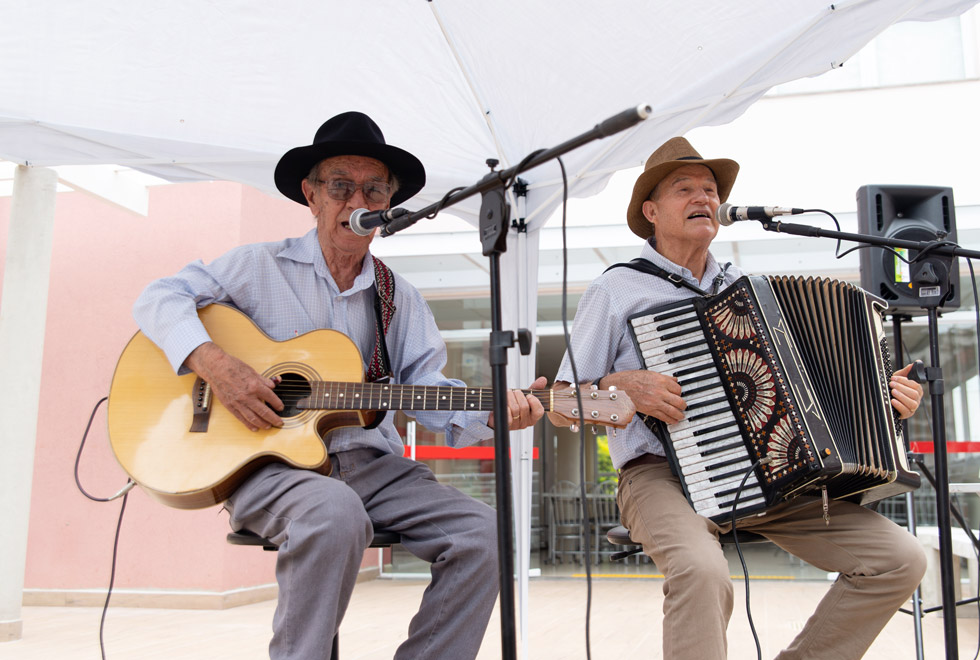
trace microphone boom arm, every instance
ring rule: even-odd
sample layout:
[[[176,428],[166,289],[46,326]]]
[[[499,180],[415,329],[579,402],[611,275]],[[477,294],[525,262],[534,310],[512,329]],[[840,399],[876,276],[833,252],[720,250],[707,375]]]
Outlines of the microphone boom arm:
[[[652,112],[651,106],[642,104],[617,114],[601,122],[588,131],[549,149],[542,150],[530,156],[516,166],[500,171],[493,171],[478,182],[457,192],[448,195],[442,200],[417,211],[406,213],[382,226],[381,235],[388,236],[410,226],[419,220],[477,194],[481,194],[502,186],[520,173],[534,168],[585,144],[609,136],[626,129],[646,119]]]
[[[935,254],[953,257],[961,256],[976,259],[980,258],[980,251],[965,249],[957,246],[947,245],[935,245],[931,242],[923,241],[915,241],[862,234],[850,233],[823,229],[815,226],[792,223],[786,223],[768,218],[759,221],[765,230],[777,233],[783,233],[802,236],[829,238],[886,247],[903,248],[920,251],[928,250],[930,254]]]

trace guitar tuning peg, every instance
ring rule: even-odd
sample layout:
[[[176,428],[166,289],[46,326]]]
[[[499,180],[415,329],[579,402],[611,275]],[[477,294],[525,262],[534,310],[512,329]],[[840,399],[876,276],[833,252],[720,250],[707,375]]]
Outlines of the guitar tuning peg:
[[[591,427],[591,431],[593,435],[600,435],[596,426],[592,425]]]
[[[617,435],[617,430],[614,426],[612,429],[612,436],[614,439]]]
[[[578,424],[574,423],[569,426],[569,428],[572,433],[576,433],[580,430]]]
[[[590,386],[590,389],[593,390],[598,390],[598,385],[593,382]]]

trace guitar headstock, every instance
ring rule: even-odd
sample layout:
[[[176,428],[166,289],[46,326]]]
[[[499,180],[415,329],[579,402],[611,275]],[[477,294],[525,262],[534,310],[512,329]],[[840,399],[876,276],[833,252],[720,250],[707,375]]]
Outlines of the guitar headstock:
[[[583,410],[582,418],[586,424],[610,426],[619,429],[625,428],[631,421],[636,411],[633,402],[624,391],[614,389],[608,390],[583,389],[581,395]],[[549,413],[549,419],[557,426],[570,426],[579,424],[578,403],[574,387],[566,389],[553,391],[553,406]]]

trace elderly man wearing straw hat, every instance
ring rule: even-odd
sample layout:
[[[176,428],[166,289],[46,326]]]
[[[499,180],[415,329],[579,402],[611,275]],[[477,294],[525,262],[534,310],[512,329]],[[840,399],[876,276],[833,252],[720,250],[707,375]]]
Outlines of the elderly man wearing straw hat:
[[[442,375],[447,352],[429,308],[417,289],[373,258],[369,250],[373,236],[358,236],[349,228],[350,213],[357,208],[384,209],[409,199],[425,185],[425,170],[416,156],[386,143],[379,127],[363,113],[347,112],[327,120],[316,133],[312,144],[290,150],[280,159],[275,172],[276,187],[287,197],[309,208],[317,225],[302,237],[236,248],[206,265],[197,260],[173,276],[150,283],[133,310],[142,331],[163,350],[176,373],[195,372],[210,384],[220,402],[251,431],[283,426],[277,379],[265,377],[212,342],[196,311],[211,303],[226,303],[238,309],[274,340],[286,340],[317,329],[330,328],[346,334],[369,359],[369,379],[388,375],[399,384],[466,387]],[[426,465],[405,458],[402,441],[389,414],[377,426],[339,428],[328,434],[331,475],[275,463],[262,466],[232,493],[225,505],[233,528],[250,530],[278,545],[277,578],[280,590],[270,657],[296,659],[329,658],[334,637],[348,604],[373,527],[399,533],[404,549],[431,563],[432,581],[395,657],[408,660],[476,657],[498,592],[495,516],[493,508],[437,481]],[[444,431],[449,445],[460,446],[492,438],[493,418],[486,413],[429,410],[412,414],[427,428]],[[529,426],[544,414],[538,399],[511,390],[508,403],[511,430]],[[531,386],[544,387],[544,377]]]
[[[645,241],[639,255],[654,268],[612,268],[592,283],[578,304],[571,347],[579,380],[627,391],[638,411],[672,424],[684,419],[686,404],[675,378],[643,369],[628,330],[627,318],[651,307],[721,290],[744,274],[736,266],[718,264],[709,248],[719,229],[715,210],[728,198],[738,171],[738,163],[727,159],[705,159],[683,138],[675,137],[654,152],[636,182],[626,215],[630,229]],[[779,659],[859,658],[920,581],[925,569],[924,555],[914,537],[881,515],[846,501],[830,501],[828,526],[819,497],[800,497],[738,525],[763,535],[789,552],[822,569],[841,574],[800,633]],[[733,586],[718,536],[731,528],[694,513],[667,461],[661,440],[637,418],[609,441],[611,458],[619,473],[618,501],[624,526],[664,573],[663,658],[700,660],[721,659],[727,656],[726,630],[733,608]],[[909,366],[896,373],[891,382],[892,404],[903,418],[912,414],[921,400],[922,388],[907,378]],[[575,380],[567,354],[556,377],[556,389]]]

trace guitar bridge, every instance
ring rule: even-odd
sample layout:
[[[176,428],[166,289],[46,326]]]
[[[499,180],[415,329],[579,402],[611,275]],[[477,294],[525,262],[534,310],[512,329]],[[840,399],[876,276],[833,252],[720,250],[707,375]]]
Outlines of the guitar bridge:
[[[205,433],[208,429],[211,408],[212,392],[210,385],[199,376],[194,381],[191,395],[194,403],[194,410],[192,418],[192,422],[189,431],[193,433]]]

